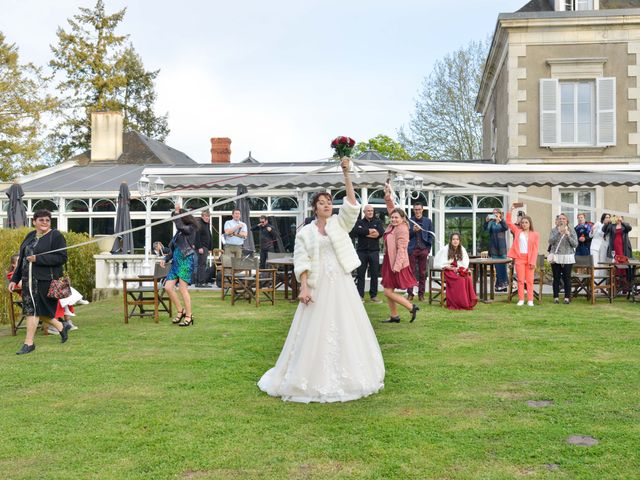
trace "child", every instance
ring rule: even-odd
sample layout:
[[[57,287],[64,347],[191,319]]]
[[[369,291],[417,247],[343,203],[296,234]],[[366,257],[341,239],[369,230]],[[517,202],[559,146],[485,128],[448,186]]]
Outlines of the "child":
[[[58,300],[58,304],[56,310],[55,317],[62,319],[70,325],[72,330],[76,330],[79,328],[73,324],[70,318],[76,315],[73,306],[74,304],[89,304],[78,291],[71,286],[71,295],[67,297]],[[57,330],[50,325],[47,331],[51,334],[59,334],[58,330]]]
[[[10,282],[13,275],[19,259],[19,255],[16,254],[11,256],[10,265],[10,272],[9,270],[7,274],[7,278]]]

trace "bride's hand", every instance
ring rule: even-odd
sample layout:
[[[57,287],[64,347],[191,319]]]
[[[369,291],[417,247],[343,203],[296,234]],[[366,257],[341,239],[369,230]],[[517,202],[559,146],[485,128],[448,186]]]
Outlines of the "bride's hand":
[[[311,296],[309,288],[306,286],[302,286],[299,293],[298,298],[300,302],[306,305],[307,305],[314,302]]]
[[[350,162],[350,158],[348,157],[342,157],[341,160],[341,167],[344,174],[347,174],[349,170]]]

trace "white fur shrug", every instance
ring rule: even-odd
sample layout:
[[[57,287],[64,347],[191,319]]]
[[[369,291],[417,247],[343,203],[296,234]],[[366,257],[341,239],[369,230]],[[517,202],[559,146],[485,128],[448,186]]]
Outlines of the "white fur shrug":
[[[361,208],[360,204],[351,205],[345,197],[344,204],[340,207],[338,215],[332,215],[327,221],[325,229],[333,247],[338,261],[346,273],[353,271],[361,264],[352,242],[349,233],[353,228],[359,216]],[[299,282],[302,273],[308,271],[307,283],[310,288],[314,288],[317,284],[319,272],[319,240],[320,234],[314,221],[301,229],[296,236],[294,250],[294,272]]]
[[[448,253],[449,245],[445,244],[436,254],[433,261],[433,265],[435,269],[441,269],[445,267],[451,265],[453,260],[448,258]],[[462,253],[462,259],[457,265],[466,269],[468,269],[469,265],[469,257],[465,248],[461,245]]]

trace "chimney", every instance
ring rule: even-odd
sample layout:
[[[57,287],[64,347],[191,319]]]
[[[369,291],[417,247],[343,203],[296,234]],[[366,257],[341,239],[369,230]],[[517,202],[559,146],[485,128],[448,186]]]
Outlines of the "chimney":
[[[226,137],[222,138],[211,138],[211,164],[229,164],[230,160],[231,148],[230,150],[231,139]]]
[[[121,156],[123,148],[123,117],[121,112],[93,112],[91,115],[91,162],[105,161],[106,162],[115,161]]]

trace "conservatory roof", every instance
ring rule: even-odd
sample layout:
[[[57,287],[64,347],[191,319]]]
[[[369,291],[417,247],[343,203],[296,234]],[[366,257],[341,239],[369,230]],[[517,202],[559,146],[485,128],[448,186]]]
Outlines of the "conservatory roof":
[[[209,190],[232,188],[243,185],[249,188],[334,188],[344,185],[342,174],[337,172],[311,173],[287,164],[276,164],[267,171],[236,164],[227,165],[225,169],[212,169],[210,164],[193,165],[186,172],[183,165],[178,173],[176,167],[166,166],[159,170],[156,165],[132,165],[114,164],[76,166],[62,170],[22,183],[25,194],[31,196],[42,194],[59,194],[67,192],[108,193],[118,192],[121,182],[126,181],[132,190],[145,169],[155,167],[152,174],[159,173],[166,184],[167,188]],[[640,181],[640,174],[637,170],[628,172],[550,171],[478,171],[472,168],[456,172],[434,165],[433,170],[415,171],[411,163],[391,162],[397,168],[403,168],[423,177],[425,186],[429,188],[455,187],[467,184],[482,187],[533,186],[576,186],[637,185]],[[353,183],[359,187],[379,187],[386,181],[388,174],[381,165],[383,171],[362,171],[352,174]],[[313,164],[314,169],[323,165]],[[312,167],[305,164],[296,164],[300,166]]]

